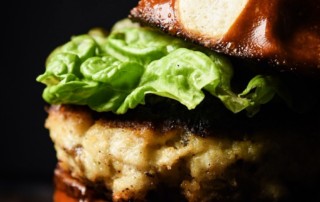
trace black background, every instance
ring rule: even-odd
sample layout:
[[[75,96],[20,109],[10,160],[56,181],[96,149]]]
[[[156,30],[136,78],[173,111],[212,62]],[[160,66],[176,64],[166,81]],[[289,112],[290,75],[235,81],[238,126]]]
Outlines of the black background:
[[[85,33],[93,27],[103,27],[108,29],[118,20],[126,17],[133,6],[137,5],[137,0],[66,0],[24,1],[11,1],[6,5],[2,5],[1,20],[1,60],[0,64],[1,86],[1,109],[0,148],[0,201],[33,201],[25,196],[30,194],[30,190],[25,191],[25,187],[46,187],[49,196],[52,190],[52,180],[53,172],[56,162],[55,152],[48,131],[43,127],[46,116],[44,109],[46,104],[41,97],[44,86],[34,80],[38,75],[44,72],[44,65],[46,57],[55,47],[68,41],[71,36]],[[8,194],[14,195],[14,192],[25,193],[24,197],[9,199]],[[24,191],[19,190],[21,187]]]

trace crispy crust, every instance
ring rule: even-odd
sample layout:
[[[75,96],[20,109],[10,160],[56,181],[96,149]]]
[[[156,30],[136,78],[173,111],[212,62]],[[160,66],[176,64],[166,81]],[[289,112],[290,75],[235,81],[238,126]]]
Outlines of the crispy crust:
[[[233,24],[230,24],[230,29],[221,36],[216,36],[209,33],[205,33],[192,29],[184,24],[179,17],[180,10],[177,4],[180,0],[141,0],[138,6],[131,10],[131,18],[146,24],[157,27],[173,35],[187,39],[219,52],[239,57],[248,58],[254,58],[258,60],[265,60],[280,69],[300,72],[310,75],[315,74],[320,75],[320,18],[318,14],[320,11],[320,3],[310,0],[303,1],[281,0],[249,0],[246,5]]]
[[[53,106],[48,110],[49,114],[47,124],[56,147],[60,163],[56,173],[56,199],[68,195],[74,198],[91,201],[95,198],[100,200],[125,201],[151,201],[155,198],[161,201],[241,201],[290,201],[294,196],[300,200],[316,200],[320,197],[315,187],[317,180],[320,176],[319,170],[320,166],[318,155],[320,151],[318,145],[320,141],[319,132],[319,118],[292,116],[285,121],[281,114],[268,120],[267,116],[263,117],[264,124],[253,128],[252,122],[242,129],[237,126],[233,129],[225,127],[223,135],[204,124],[199,130],[210,130],[202,137],[192,137],[191,132],[183,121],[171,123],[170,127],[158,118],[146,120],[143,115],[147,113],[147,109],[138,109],[126,116],[116,116],[109,113],[96,113],[84,107],[63,105]],[[184,152],[183,156],[170,155],[176,153]],[[136,184],[131,187],[126,185],[129,181]],[[113,171],[105,170],[109,166],[113,166]],[[127,158],[132,152],[138,154]],[[129,175],[126,175],[128,165],[130,169]],[[136,176],[138,180],[132,180],[131,176]],[[124,179],[119,185],[117,179]],[[144,159],[147,153],[151,158]],[[239,131],[232,135],[234,129]],[[166,164],[172,160],[176,163]],[[112,185],[118,184],[121,189]],[[117,136],[119,141],[113,141]],[[116,150],[111,151],[110,146]],[[105,155],[99,152],[105,151]],[[184,134],[189,134],[184,138]]]

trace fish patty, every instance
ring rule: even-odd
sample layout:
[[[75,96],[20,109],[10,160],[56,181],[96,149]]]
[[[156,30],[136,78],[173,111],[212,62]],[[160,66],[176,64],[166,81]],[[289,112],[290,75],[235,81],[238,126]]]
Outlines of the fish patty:
[[[170,190],[173,196],[181,195],[186,201],[237,201],[241,200],[254,201],[277,201],[295,196],[302,197],[305,191],[317,193],[312,188],[319,176],[320,161],[317,156],[320,152],[319,146],[319,131],[316,126],[307,130],[303,127],[294,126],[290,128],[284,124],[281,128],[270,127],[270,122],[264,127],[252,127],[232,128],[224,127],[214,130],[210,127],[202,124],[203,120],[191,127],[189,118],[176,121],[158,118],[143,119],[148,112],[136,110],[132,115],[120,116],[94,112],[85,107],[66,105],[53,105],[48,110],[49,115],[46,122],[46,126],[49,130],[56,150],[60,169],[70,174],[70,176],[84,184],[109,193],[109,200],[116,201],[142,201],[150,199],[150,194],[162,190]],[[300,193],[293,193],[298,187]],[[319,197],[318,194],[311,197]]]

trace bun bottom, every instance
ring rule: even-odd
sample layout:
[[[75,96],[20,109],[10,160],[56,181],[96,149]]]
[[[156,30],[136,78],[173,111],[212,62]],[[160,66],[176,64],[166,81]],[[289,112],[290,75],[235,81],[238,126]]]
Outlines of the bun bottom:
[[[107,191],[102,191],[100,187],[96,187],[88,185],[87,185],[79,180],[74,178],[67,172],[58,166],[57,166],[54,172],[54,189],[53,202],[77,202],[81,201],[100,202],[111,202],[111,195],[109,195]]]
[[[92,184],[84,182],[71,176],[70,173],[64,170],[58,165],[54,172],[54,187],[53,202],[112,202],[112,195],[110,191],[105,189],[101,184]],[[177,190],[163,187],[159,187],[156,191],[150,192],[145,201],[152,202],[174,201],[177,202],[185,202],[187,201]],[[122,202],[127,202],[124,200],[119,200]],[[131,201],[137,201],[135,200],[128,200]]]
[[[54,195],[53,201],[56,202],[77,202],[78,200],[68,195],[64,192],[60,190],[55,190]]]

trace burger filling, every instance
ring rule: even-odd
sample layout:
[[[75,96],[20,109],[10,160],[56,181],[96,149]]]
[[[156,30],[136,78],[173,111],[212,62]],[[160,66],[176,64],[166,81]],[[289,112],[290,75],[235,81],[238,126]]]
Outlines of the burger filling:
[[[320,163],[318,158],[319,150],[319,118],[313,118],[312,113],[319,113],[319,98],[317,93],[319,82],[296,77],[291,75],[280,76],[271,71],[264,71],[263,66],[258,72],[256,67],[240,67],[249,64],[242,61],[234,67],[234,60],[209,50],[149,28],[139,26],[125,20],[116,24],[108,35],[100,30],[92,30],[89,34],[72,37],[71,41],[53,51],[46,61],[46,72],[36,79],[46,85],[43,97],[50,104],[46,126],[54,143],[60,168],[86,185],[95,187],[112,193],[111,200],[116,201],[144,200],[162,187],[182,196],[184,200],[193,201],[277,201],[281,199],[293,200],[299,198],[304,201],[307,192],[311,196],[318,196],[314,186],[319,178]],[[308,110],[312,111],[303,115],[299,114]],[[249,73],[242,69],[254,70]]]
[[[146,109],[137,109],[125,117],[101,113],[95,113],[87,108],[63,105],[53,106],[48,110],[49,114],[46,124],[56,149],[60,167],[65,171],[70,172],[71,176],[88,185],[100,186],[100,190],[109,190],[112,194],[112,201],[133,200],[138,201],[148,199],[151,193],[159,191],[161,187],[165,187],[173,195],[180,195],[189,201],[203,201],[220,200],[225,201],[250,200],[263,200],[274,201],[291,197],[291,193],[299,187],[301,193],[297,196],[304,197],[305,191],[312,192],[315,188],[307,187],[309,183],[316,183],[314,176],[317,176],[320,163],[317,156],[319,152],[319,130],[314,129],[315,122],[310,123],[310,131],[306,131],[299,123],[295,122],[293,128],[288,120],[281,123],[274,123],[275,128],[269,127],[272,122],[272,117],[263,117],[266,122],[257,128],[253,124],[262,124],[250,122],[244,127],[232,125],[233,120],[229,120],[232,127],[220,126],[212,128],[203,124],[205,120],[197,121],[191,116],[185,119],[166,119],[160,114],[154,114],[153,118],[146,120],[142,113],[151,113]]]

